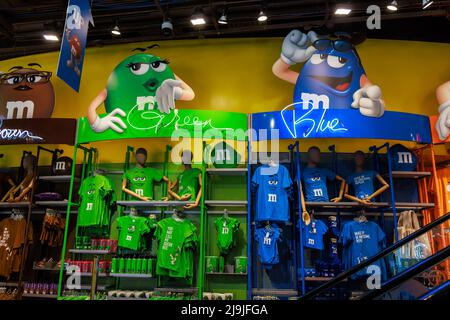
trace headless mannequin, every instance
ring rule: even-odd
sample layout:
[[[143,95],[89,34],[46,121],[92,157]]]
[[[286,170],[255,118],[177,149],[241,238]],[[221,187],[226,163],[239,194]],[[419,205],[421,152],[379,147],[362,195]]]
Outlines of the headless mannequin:
[[[168,192],[170,196],[179,201],[185,201],[189,200],[192,196],[191,194],[187,194],[180,196],[174,191],[179,183],[178,178],[169,188]],[[193,156],[191,152],[186,150],[181,154],[182,162],[184,167],[184,171],[191,170],[192,168],[192,162]],[[190,209],[194,208],[198,206],[200,202],[202,194],[202,174],[200,173],[197,178],[198,178],[199,188],[194,204],[187,204],[183,207],[186,209]]]
[[[349,194],[348,193],[349,189],[347,184],[345,187],[345,192],[344,197],[353,201],[359,202],[364,205],[372,205],[371,199],[377,196],[389,188],[388,184],[378,173],[376,177],[382,186],[371,195],[363,199],[359,199],[359,198]],[[361,151],[357,151],[354,156],[355,166],[355,172],[360,173],[365,172],[365,154]]]
[[[149,197],[143,196],[142,196],[131,190],[126,187],[128,183],[127,179],[123,179],[122,182],[122,191],[131,196],[140,200],[145,201],[149,201],[154,200]],[[140,168],[144,168],[146,167],[147,155],[145,149],[139,149],[137,151],[141,150],[144,152],[136,152],[135,156],[136,160],[136,167]],[[167,177],[163,176],[162,180],[168,183],[168,186],[170,190],[171,184]]]
[[[36,157],[30,154],[28,154],[24,157],[22,166],[25,171],[25,177],[19,185],[17,186],[14,185],[5,195],[1,201],[2,202],[12,202],[29,201],[29,193],[33,187],[35,180],[35,173]],[[18,191],[20,193],[17,195]]]
[[[320,161],[320,149],[316,147],[313,147],[308,150],[308,157],[307,168],[315,168],[319,167]],[[301,183],[301,181],[299,185],[301,191],[302,213],[302,218],[306,225],[309,225],[311,219],[309,214],[307,210]],[[337,202],[341,201],[344,193],[345,185],[345,179],[336,174],[335,178],[341,182],[339,193],[338,197],[331,199],[331,202]]]

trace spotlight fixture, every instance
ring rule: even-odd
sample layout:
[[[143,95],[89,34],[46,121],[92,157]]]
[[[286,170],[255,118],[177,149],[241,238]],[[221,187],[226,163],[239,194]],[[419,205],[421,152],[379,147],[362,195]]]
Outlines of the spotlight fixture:
[[[262,22],[267,21],[268,17],[264,12],[262,9],[258,15],[257,21],[258,20],[260,22]]]
[[[196,8],[194,11],[194,12],[190,19],[192,25],[197,26],[206,24],[205,16],[201,8]]]
[[[52,32],[45,32],[43,35],[44,39],[48,41],[59,41],[59,38],[57,34]]]
[[[426,10],[424,9],[426,9],[433,4],[433,1],[431,0],[422,0],[422,9]]]
[[[161,27],[163,34],[168,37],[169,36],[171,36],[173,32],[173,25],[170,19],[166,19],[162,24]]]
[[[398,4],[396,0],[391,1],[389,4],[388,2],[387,8],[388,10],[393,11],[397,11],[398,9]]]
[[[352,10],[350,5],[348,4],[340,4],[339,6],[338,4],[335,10],[335,15],[348,15],[350,14]]]
[[[227,19],[226,11],[224,9],[221,16],[218,20],[218,23],[221,24],[225,25],[228,24]]]
[[[111,31],[112,34],[116,36],[122,35],[121,34],[119,27],[118,19],[116,19],[115,26]]]

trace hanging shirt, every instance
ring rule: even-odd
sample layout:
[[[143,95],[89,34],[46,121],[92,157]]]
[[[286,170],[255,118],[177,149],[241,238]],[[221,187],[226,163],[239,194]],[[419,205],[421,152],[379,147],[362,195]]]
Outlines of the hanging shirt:
[[[269,268],[273,265],[279,263],[278,247],[277,243],[281,240],[280,237],[280,232],[278,228],[274,225],[255,229],[255,239],[258,244],[258,254],[261,264],[268,266]]]
[[[114,193],[109,179],[100,175],[87,177],[82,183],[79,190],[80,204],[78,210],[78,221],[77,219],[78,226],[84,227],[93,226],[100,226],[109,225],[109,209],[111,204],[114,200]]]
[[[347,269],[352,267],[368,259],[381,251],[384,247],[385,239],[385,235],[383,231],[377,223],[369,221],[364,222],[352,221],[344,225],[339,241],[342,243],[344,249],[343,256],[344,267]],[[378,266],[383,276],[386,276],[386,268],[383,260],[378,260],[373,264]],[[367,269],[363,269],[355,275],[357,276],[368,276]]]
[[[149,197],[150,199],[154,199],[154,189],[153,191],[154,182],[160,182],[163,178],[163,174],[158,170],[148,167],[141,168],[136,166],[132,169],[127,170],[124,174],[123,178],[127,180],[128,186],[130,190],[141,196],[145,197]]]
[[[320,220],[312,219],[309,225],[307,225],[299,220],[298,223],[298,227],[302,226],[303,242],[303,246],[308,248],[320,250],[324,250],[323,236],[327,233],[328,229],[326,225]]]
[[[201,170],[197,168],[192,168],[188,170],[184,170],[178,177],[179,185],[179,193],[178,191],[179,196],[184,196],[182,195],[191,194],[191,198],[188,200],[195,201],[199,190],[199,175],[201,174]]]
[[[366,198],[373,194],[375,190],[374,187],[374,182],[378,174],[377,172],[370,170],[366,171],[360,172],[355,172],[347,178],[347,183],[353,187],[355,193],[355,197],[362,199]]]
[[[141,239],[143,235],[151,231],[150,219],[145,217],[133,216],[124,216],[117,218],[117,227],[119,231],[118,244],[119,247],[126,248],[132,250],[139,250],[141,246]]]
[[[224,142],[220,142],[215,145],[211,151],[211,161],[216,168],[235,168],[241,161],[241,157],[239,153],[232,147],[228,144]]]
[[[157,263],[156,270],[156,274],[177,278],[192,278],[193,274],[193,252],[198,243],[197,229],[193,223],[186,219],[179,221],[172,218],[167,218],[159,221],[155,232],[155,237],[158,241]]]
[[[336,174],[330,170],[322,168],[314,167],[306,167],[301,171],[301,175],[304,186],[305,194],[304,193],[305,201],[314,202],[328,202],[329,198],[327,190],[327,180],[333,181],[336,177]]]
[[[223,217],[220,217],[215,220],[215,226],[218,233],[217,238],[217,244],[219,251],[223,254],[227,254],[230,250],[230,249],[234,247],[236,242],[236,238],[235,234],[239,228],[240,224],[238,220],[234,218],[228,217],[227,218]]]
[[[292,183],[288,170],[283,166],[278,165],[276,166],[263,165],[258,167],[252,177],[252,184],[255,189],[256,187],[256,210],[255,221],[280,221],[284,222],[289,221],[289,206],[288,197]]]

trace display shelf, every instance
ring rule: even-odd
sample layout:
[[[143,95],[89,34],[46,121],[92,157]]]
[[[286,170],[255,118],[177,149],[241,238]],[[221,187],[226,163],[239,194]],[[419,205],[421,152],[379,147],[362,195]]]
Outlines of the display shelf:
[[[122,175],[124,174],[124,170],[112,170],[99,168],[94,171],[94,172],[98,174],[102,174],[104,175],[108,174],[113,175]]]
[[[156,288],[152,291],[157,292],[168,292],[185,293],[196,293],[198,290],[198,288],[168,288],[162,287],[164,288]]]
[[[305,277],[304,280],[306,281],[315,282],[313,281],[320,282],[325,282],[329,281],[333,279],[333,277]],[[346,279],[344,280],[342,281],[344,282],[348,280]]]
[[[0,210],[4,208],[24,208],[29,206],[30,204],[30,202],[22,201],[20,202],[0,202]]]
[[[425,178],[431,176],[431,172],[408,171],[392,171],[392,177],[398,179],[418,179]],[[389,177],[389,174],[383,174],[383,177]]]
[[[287,289],[254,289],[256,288],[252,289],[252,294],[255,295],[262,295],[285,296],[297,296],[298,294],[299,293],[295,290]]]
[[[116,301],[149,301],[149,298],[144,298],[126,297],[107,297],[107,300]]]
[[[357,202],[310,202],[306,201],[306,206],[316,208],[327,209],[340,209],[361,208],[380,208],[387,207],[390,205],[386,202],[374,202],[369,205],[363,205]]]
[[[121,200],[116,202],[116,204],[121,206],[128,207],[160,207],[179,206],[183,206],[187,204],[193,204],[196,202],[192,201],[138,201],[130,200],[132,201],[125,200]]]
[[[243,175],[247,174],[248,170],[248,168],[207,168],[206,171],[208,174],[213,175]]]
[[[205,200],[205,204],[208,206],[223,206],[228,207],[233,206],[240,207],[247,206],[248,202],[247,200]]]
[[[54,207],[67,207],[69,203],[67,200],[64,200],[60,201],[35,201],[35,204],[39,206]],[[71,206],[76,207],[79,205],[75,203],[72,203]]]
[[[246,211],[227,211],[227,214],[230,215],[246,215],[249,213]],[[209,215],[224,215],[224,211],[222,210],[223,211],[218,210],[220,211],[207,211],[206,213]]]
[[[206,272],[206,275],[210,275],[225,276],[247,276],[247,273],[235,273],[219,272]]]
[[[314,212],[314,216],[337,216],[337,213],[335,212]],[[364,216],[375,217],[379,217],[382,213],[378,212],[370,212],[370,211],[364,213]],[[359,215],[359,213],[353,212],[340,212],[339,215],[342,216],[349,216],[354,217],[355,215]],[[384,215],[386,217],[393,217],[393,213],[391,212],[385,212],[383,213]],[[424,216],[420,213],[417,213],[418,218]]]
[[[18,287],[18,282],[0,282],[0,287]]]
[[[99,250],[81,249],[69,249],[69,252],[75,254],[84,254],[101,255],[111,254],[113,253],[109,251],[111,250]]]
[[[91,289],[91,285],[79,285],[81,286],[75,288],[71,288],[69,289],[66,285],[64,289],[67,290],[89,290]],[[106,290],[107,288],[111,286],[112,285],[97,285],[97,290],[102,291]]]
[[[55,294],[38,294],[24,293],[23,292],[22,297],[30,298],[47,299],[57,299],[57,295]]]
[[[436,205],[433,203],[416,203],[400,202],[396,202],[395,205],[396,209],[403,210],[423,210],[432,208]]]
[[[145,279],[154,278],[156,277],[150,274],[136,274],[118,273],[110,273],[109,275],[110,277],[123,278],[138,278]]]
[[[92,277],[92,272],[81,272],[78,274],[82,277]],[[106,273],[100,273],[96,276],[99,277],[103,277],[101,278],[107,277],[111,276],[110,275]],[[66,275],[72,275],[75,273],[66,273]]]
[[[70,182],[71,178],[71,175],[50,175],[46,176],[39,176],[38,179],[42,181],[44,181],[56,183],[61,183]],[[81,180],[77,177],[74,177],[74,182],[77,182]]]

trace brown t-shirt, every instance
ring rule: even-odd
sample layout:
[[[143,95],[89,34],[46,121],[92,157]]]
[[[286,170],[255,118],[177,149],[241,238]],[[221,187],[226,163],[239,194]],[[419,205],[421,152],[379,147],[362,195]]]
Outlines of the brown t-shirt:
[[[25,234],[26,220],[24,219],[15,220],[9,217],[0,222],[0,276],[9,278],[12,272],[18,272],[20,269],[20,259],[25,243]],[[29,230],[28,241],[32,241],[33,234],[31,225],[30,223]]]

